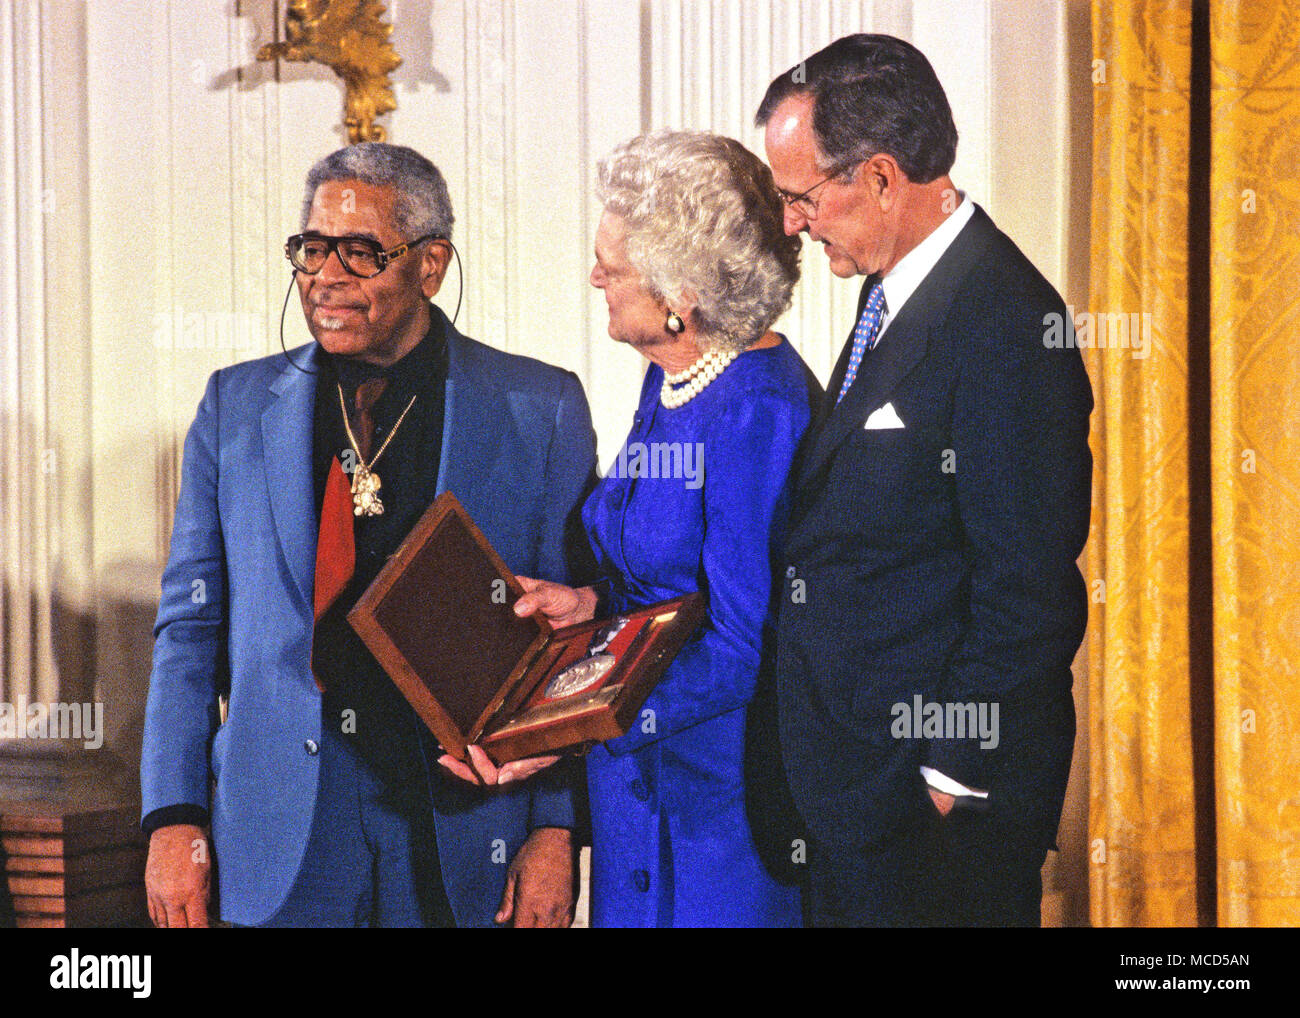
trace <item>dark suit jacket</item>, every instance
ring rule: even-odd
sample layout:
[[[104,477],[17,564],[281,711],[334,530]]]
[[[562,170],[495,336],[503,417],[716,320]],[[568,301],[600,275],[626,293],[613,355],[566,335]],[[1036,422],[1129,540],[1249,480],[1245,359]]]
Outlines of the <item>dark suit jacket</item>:
[[[1044,847],[1051,845],[1059,819],[1075,734],[1070,665],[1087,623],[1086,593],[1076,563],[1089,531],[1091,461],[1087,440],[1092,394],[1078,350],[1045,347],[1045,315],[1066,313],[1061,297],[978,206],[973,217],[890,324],[840,405],[833,405],[846,369],[848,344],[832,379],[824,412],[811,431],[797,469],[778,628],[777,679],[783,752],[796,804],[816,842],[856,851],[905,836],[929,804],[919,766],[924,763],[971,787],[990,790],[989,811]],[[899,738],[899,703],[921,703],[998,705],[998,744],[982,749],[979,738],[913,738],[910,721]],[[891,402],[905,428],[864,430],[869,414]],[[873,277],[863,286],[860,311]]]

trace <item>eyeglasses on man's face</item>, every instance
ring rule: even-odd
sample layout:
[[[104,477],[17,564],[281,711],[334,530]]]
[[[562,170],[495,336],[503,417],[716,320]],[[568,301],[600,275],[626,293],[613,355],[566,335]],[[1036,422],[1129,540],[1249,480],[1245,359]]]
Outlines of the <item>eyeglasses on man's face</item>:
[[[786,206],[794,209],[804,218],[810,220],[816,219],[818,212],[818,205],[816,200],[811,197],[813,193],[827,183],[841,176],[851,168],[851,164],[837,167],[827,176],[813,185],[801,194],[793,195],[783,189],[777,188],[779,196]]]
[[[386,250],[377,242],[369,238],[356,236],[333,237],[314,233],[305,233],[289,237],[285,245],[285,255],[295,269],[309,275],[320,272],[332,251],[336,253],[344,269],[351,274],[363,278],[371,278],[380,274],[390,263],[425,241],[444,239],[440,234],[429,234]]]

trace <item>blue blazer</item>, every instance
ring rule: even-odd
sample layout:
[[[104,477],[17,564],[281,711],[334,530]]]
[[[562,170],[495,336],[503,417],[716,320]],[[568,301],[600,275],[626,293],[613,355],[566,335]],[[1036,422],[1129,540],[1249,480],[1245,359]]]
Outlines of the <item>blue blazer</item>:
[[[182,479],[168,563],[163,576],[142,750],[142,813],[184,802],[210,809],[222,918],[249,926],[268,920],[285,900],[303,859],[316,799],[321,756],[308,753],[304,744],[321,739],[321,698],[310,669],[317,531],[311,461],[315,377],[276,355],[222,369],[212,374],[185,443]],[[444,435],[437,489],[453,491],[514,572],[561,581],[569,580],[565,534],[577,522],[576,508],[595,470],[595,437],[583,389],[574,375],[538,361],[498,351],[464,337],[446,322],[448,353]],[[446,777],[434,815],[443,881],[458,925],[490,925],[504,887],[506,865],[534,827],[574,824],[573,790],[559,772],[515,788],[484,792]],[[293,352],[297,363],[313,371],[322,351],[314,343]],[[228,721],[217,725],[217,689],[229,684]]]

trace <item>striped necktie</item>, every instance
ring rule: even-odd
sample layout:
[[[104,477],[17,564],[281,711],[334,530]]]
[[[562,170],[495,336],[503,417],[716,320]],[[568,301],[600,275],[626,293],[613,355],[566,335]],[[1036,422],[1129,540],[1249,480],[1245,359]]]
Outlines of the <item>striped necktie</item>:
[[[849,362],[843,383],[836,402],[841,401],[854,382],[864,354],[875,346],[879,338],[881,324],[886,307],[882,283],[878,280],[871,289],[859,320],[855,328]]]

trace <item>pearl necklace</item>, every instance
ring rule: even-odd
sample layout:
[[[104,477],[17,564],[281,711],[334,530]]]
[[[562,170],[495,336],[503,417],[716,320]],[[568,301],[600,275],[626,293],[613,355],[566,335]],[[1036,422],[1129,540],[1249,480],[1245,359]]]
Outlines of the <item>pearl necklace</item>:
[[[661,404],[668,409],[674,409],[683,405],[695,397],[729,365],[738,356],[739,351],[733,350],[725,352],[711,350],[706,352],[694,363],[682,371],[674,373],[665,373],[660,396]]]

